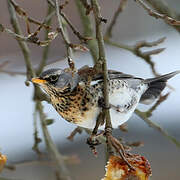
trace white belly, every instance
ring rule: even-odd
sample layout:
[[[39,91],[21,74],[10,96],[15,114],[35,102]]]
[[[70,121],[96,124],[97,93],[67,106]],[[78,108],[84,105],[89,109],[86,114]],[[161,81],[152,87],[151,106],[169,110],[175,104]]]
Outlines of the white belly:
[[[114,109],[110,109],[110,113],[112,126],[114,128],[118,128],[118,126],[119,126],[127,121],[131,116],[135,109],[137,105],[133,107],[133,109],[127,113],[124,113],[118,112],[115,110]],[[91,115],[86,117],[83,121],[77,124],[78,126],[90,129],[93,129],[95,126],[98,114],[100,113],[100,108],[96,108],[98,109],[92,111],[92,112],[88,112],[89,115],[91,113]],[[100,130],[104,130],[105,126],[105,123],[104,125],[99,127]]]
[[[120,108],[120,112],[113,108],[110,109],[111,120],[112,126],[113,128],[117,128],[128,120],[131,116],[138,104],[140,99],[141,94],[137,93],[135,90],[131,89],[127,90],[122,89],[118,90],[111,95],[109,99],[109,103],[117,107],[119,106]],[[131,107],[129,108],[125,108],[128,104]]]
[[[112,93],[109,97],[109,102],[115,107],[119,106],[120,107],[120,111],[116,111],[118,110],[115,108],[111,108],[110,111],[112,127],[115,128],[117,128],[128,120],[131,116],[138,104],[142,93],[145,91],[142,88],[142,92],[137,92],[133,89],[129,89],[121,88]],[[94,108],[92,108],[94,109],[88,112],[87,113],[86,118],[79,124],[78,125],[86,128],[93,129],[95,126],[98,114],[99,114],[101,109],[98,107]],[[131,104],[131,107],[129,108],[125,108],[123,109],[124,106],[130,104]],[[104,130],[105,125],[101,126],[98,128]]]

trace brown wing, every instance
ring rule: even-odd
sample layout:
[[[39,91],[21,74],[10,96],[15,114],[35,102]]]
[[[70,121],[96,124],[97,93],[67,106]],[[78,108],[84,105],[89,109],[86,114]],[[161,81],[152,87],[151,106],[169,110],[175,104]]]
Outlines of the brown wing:
[[[81,79],[85,79],[89,76],[90,76],[92,81],[101,80],[103,80],[103,74],[102,72],[98,72],[92,67],[86,66],[84,66],[78,70],[78,74],[79,74],[81,78],[79,79],[83,80]],[[109,78],[112,79],[125,79],[123,78],[127,79],[126,78],[138,79],[143,80],[140,78],[138,78],[128,74],[123,73],[118,71],[112,70],[108,70]]]

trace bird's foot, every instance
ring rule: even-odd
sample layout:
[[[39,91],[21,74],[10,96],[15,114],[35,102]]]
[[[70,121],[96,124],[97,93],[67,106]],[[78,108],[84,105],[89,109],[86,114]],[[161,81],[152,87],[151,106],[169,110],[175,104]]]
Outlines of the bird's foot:
[[[96,157],[97,155],[96,146],[102,143],[97,139],[104,134],[104,131],[103,131],[98,134],[94,134],[93,132],[89,138],[88,138],[86,143],[88,144],[91,150]]]
[[[104,132],[106,133],[104,134],[106,137],[107,144],[113,147],[114,150],[119,154],[121,158],[128,166],[131,170],[135,170],[135,169],[129,162],[127,156],[128,158],[128,149],[127,149],[121,144],[119,140],[112,136],[112,134],[108,132]]]

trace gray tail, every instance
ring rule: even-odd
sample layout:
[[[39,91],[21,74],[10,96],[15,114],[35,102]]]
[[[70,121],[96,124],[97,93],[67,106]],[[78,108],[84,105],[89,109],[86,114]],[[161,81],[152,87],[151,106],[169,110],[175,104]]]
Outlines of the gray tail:
[[[144,80],[144,83],[148,84],[148,88],[141,97],[140,102],[144,104],[150,104],[160,95],[161,91],[165,88],[167,80],[180,73],[180,71],[177,71],[167,74],[157,77]]]

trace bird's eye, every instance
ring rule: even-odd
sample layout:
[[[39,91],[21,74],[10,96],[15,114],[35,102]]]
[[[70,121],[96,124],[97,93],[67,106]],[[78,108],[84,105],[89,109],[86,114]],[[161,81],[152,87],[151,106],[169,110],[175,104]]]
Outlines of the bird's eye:
[[[54,75],[50,76],[50,81],[53,82],[57,81],[58,80],[58,76]]]

